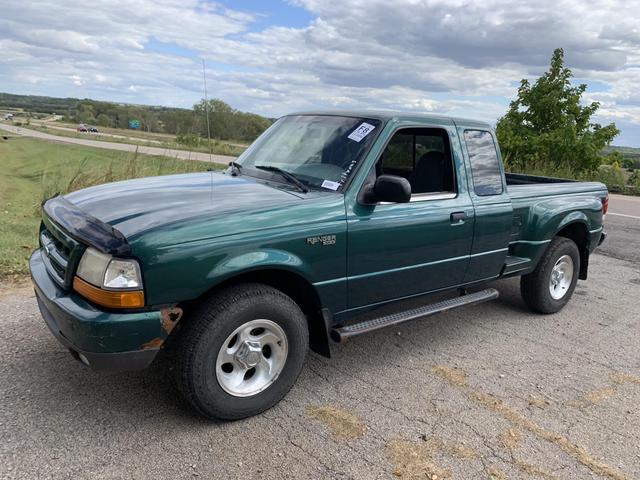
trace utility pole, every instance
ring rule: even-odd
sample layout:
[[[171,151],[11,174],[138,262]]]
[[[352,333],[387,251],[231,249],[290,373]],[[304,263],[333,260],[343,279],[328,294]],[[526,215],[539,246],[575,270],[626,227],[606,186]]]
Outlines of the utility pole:
[[[206,73],[205,62],[204,58],[202,60],[204,89],[205,109],[207,125],[208,148],[210,156],[210,161],[212,156],[211,141],[210,127],[209,114],[209,109],[207,93],[207,88]]]

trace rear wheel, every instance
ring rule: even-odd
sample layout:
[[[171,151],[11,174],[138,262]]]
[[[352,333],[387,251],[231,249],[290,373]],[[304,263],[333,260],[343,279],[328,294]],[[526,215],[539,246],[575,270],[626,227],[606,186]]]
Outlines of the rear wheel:
[[[572,240],[562,237],[555,237],[549,245],[539,262],[537,268],[531,273],[521,277],[521,294],[526,304],[531,310],[545,314],[557,312],[564,307],[571,297],[576,285],[580,268],[580,256],[577,246]]]
[[[269,286],[258,284],[246,284],[229,288],[214,295],[201,305],[192,318],[188,319],[182,332],[178,354],[177,380],[180,388],[188,401],[201,413],[210,418],[233,420],[255,415],[271,407],[281,400],[294,384],[302,368],[308,347],[308,334],[306,318],[295,302],[281,292]]]

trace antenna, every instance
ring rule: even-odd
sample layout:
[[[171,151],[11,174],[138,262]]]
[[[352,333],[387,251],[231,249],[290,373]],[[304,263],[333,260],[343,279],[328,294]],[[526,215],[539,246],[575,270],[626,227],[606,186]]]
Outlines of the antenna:
[[[205,70],[205,58],[202,59],[203,77],[204,89],[205,109],[207,125],[207,130],[208,148],[210,156],[210,162],[211,160],[212,153],[211,144],[210,121],[209,118],[209,107],[207,93],[206,68]]]

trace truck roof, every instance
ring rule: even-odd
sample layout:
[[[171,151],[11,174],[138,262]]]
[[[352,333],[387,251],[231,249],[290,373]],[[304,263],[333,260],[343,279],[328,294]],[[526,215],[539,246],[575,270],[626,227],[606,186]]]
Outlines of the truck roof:
[[[489,129],[493,129],[493,126],[487,122],[466,118],[436,114],[404,111],[388,110],[353,110],[334,109],[330,110],[320,110],[302,111],[294,112],[288,115],[329,115],[371,118],[384,121],[395,120],[415,121],[421,123],[448,123],[452,122],[458,125],[471,126]]]

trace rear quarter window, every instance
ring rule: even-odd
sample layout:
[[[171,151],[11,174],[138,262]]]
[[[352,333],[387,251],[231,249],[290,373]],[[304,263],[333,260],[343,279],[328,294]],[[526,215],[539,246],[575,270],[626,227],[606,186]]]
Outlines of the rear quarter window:
[[[480,130],[464,130],[464,137],[471,167],[474,187],[474,191],[476,195],[483,196],[498,195],[503,192],[503,188],[502,177],[496,147],[491,132]]]

